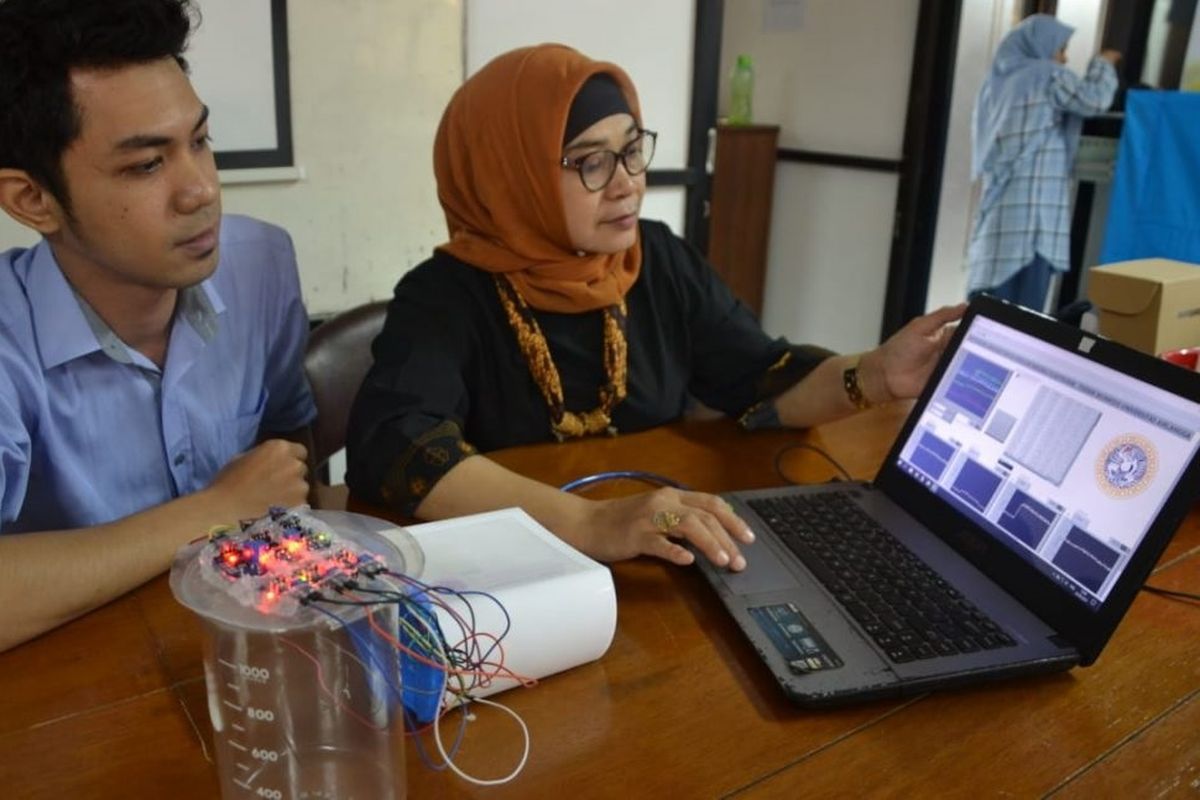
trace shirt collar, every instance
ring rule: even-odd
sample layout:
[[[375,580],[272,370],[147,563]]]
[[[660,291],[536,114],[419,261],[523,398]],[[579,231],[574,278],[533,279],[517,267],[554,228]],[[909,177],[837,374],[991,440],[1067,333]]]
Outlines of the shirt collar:
[[[37,245],[28,274],[28,291],[34,329],[44,368],[50,369],[100,349],[100,345],[76,299],[74,291],[63,275],[47,241],[43,240]]]
[[[76,301],[101,350],[112,359],[119,363],[141,363],[145,359],[138,359],[87,302],[78,292],[73,292]]]
[[[28,290],[34,328],[44,368],[49,369],[97,351],[104,351],[117,362],[128,363],[134,361],[127,347],[73,288],[63,274],[48,243],[44,239],[36,247],[28,275]],[[217,332],[217,317],[224,312],[225,306],[210,277],[198,285],[180,290],[176,317],[186,320],[204,342],[210,341]]]
[[[218,327],[217,319],[225,310],[224,304],[211,279],[206,279],[201,284],[183,289],[179,295],[176,317],[186,320],[206,344],[216,335]]]

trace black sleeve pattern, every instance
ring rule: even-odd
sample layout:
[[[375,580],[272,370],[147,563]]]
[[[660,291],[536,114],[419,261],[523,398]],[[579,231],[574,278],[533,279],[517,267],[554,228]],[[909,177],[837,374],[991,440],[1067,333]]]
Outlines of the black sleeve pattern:
[[[435,483],[464,459],[479,452],[474,447],[463,439],[461,430],[457,424],[447,420],[419,436],[410,445],[389,467],[380,488],[380,496],[389,506],[413,517],[417,508]]]
[[[824,348],[813,345],[792,345],[786,353],[755,382],[755,395],[760,399],[745,410],[738,418],[738,423],[743,429],[752,430],[781,427],[781,421],[774,403],[774,399],[800,381],[820,363],[835,353]]]

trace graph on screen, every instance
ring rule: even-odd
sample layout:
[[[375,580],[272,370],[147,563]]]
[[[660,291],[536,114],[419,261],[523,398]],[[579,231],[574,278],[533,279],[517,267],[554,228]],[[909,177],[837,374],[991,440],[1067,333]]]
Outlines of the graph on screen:
[[[997,520],[999,526],[1035,551],[1040,546],[1057,515],[1055,511],[1036,501],[1023,491],[1016,489]]]
[[[1011,374],[1009,370],[968,351],[964,355],[943,395],[943,400],[973,419],[976,425],[980,425],[987,416]]]

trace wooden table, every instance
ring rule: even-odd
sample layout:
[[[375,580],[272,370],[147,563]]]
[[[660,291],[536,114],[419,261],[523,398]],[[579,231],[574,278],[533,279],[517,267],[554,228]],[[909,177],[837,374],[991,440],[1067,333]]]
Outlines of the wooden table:
[[[1200,796],[1200,607],[1142,593],[1096,665],[1062,674],[820,712],[790,706],[695,571],[643,559],[614,566],[619,622],[613,644],[601,660],[497,697],[522,715],[532,732],[532,753],[523,774],[503,787],[481,788],[423,766],[411,744],[407,749],[409,796],[418,798],[503,797],[719,797],[758,798],[979,795],[1093,797]],[[211,798],[217,796],[197,620],[172,599],[163,577],[94,613],[0,657],[0,796],[7,798]],[[707,491],[779,485],[775,456],[792,442],[822,446],[858,478],[874,474],[906,410],[891,407],[806,432],[739,433],[727,420],[685,423],[646,433],[556,446],[525,447],[494,454],[497,460],[530,476],[556,482],[611,468],[653,470]],[[457,759],[470,773],[487,777],[505,774],[516,761],[519,737],[511,720],[493,709],[479,708]],[[1200,508],[1178,533],[1151,580],[1160,586],[1194,592],[1200,589]],[[779,458],[781,470],[794,481],[826,480],[834,470],[811,450],[791,449]],[[642,485],[607,485],[596,491],[637,491]]]

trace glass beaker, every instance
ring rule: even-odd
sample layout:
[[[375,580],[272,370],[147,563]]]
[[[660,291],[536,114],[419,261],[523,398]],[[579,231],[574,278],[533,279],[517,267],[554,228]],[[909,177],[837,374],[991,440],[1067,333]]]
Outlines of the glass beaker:
[[[401,692],[399,651],[379,631],[397,634],[399,607],[395,602],[367,606],[319,604],[297,607],[289,614],[268,613],[244,602],[212,576],[211,558],[201,551],[208,542],[199,540],[178,552],[169,579],[176,598],[200,616],[204,626],[204,668],[222,797],[276,800],[334,798],[341,800],[384,800],[405,798],[404,717]],[[382,521],[346,512],[306,511],[352,548],[370,553],[394,572],[417,578],[424,564],[420,547],[411,536]],[[377,534],[390,528],[393,542]]]

